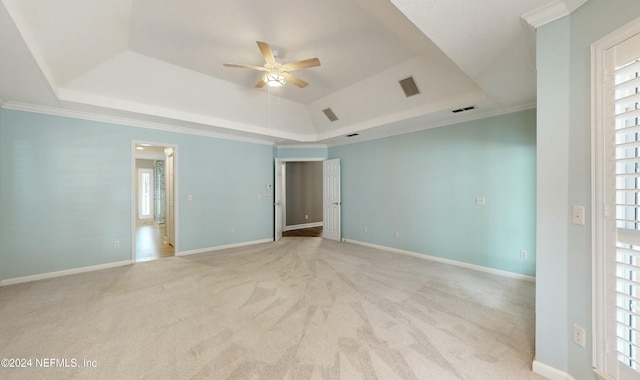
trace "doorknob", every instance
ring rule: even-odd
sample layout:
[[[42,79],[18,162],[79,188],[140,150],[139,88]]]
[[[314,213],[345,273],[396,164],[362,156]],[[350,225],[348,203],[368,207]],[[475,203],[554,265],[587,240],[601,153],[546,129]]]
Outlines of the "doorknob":
[[[341,205],[341,202],[333,202],[334,205]]]

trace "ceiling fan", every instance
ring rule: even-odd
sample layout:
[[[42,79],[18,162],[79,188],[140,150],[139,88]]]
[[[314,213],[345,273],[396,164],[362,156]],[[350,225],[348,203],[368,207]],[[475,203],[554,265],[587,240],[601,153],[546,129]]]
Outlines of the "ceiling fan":
[[[284,64],[276,62],[272,48],[267,42],[257,41],[257,44],[264,58],[265,62],[264,66],[247,65],[223,63],[224,67],[232,67],[249,69],[266,72],[257,83],[256,87],[261,88],[267,85],[273,87],[281,87],[288,81],[301,88],[307,87],[308,83],[301,79],[291,74],[289,72],[313,67],[320,66],[320,62],[318,58],[312,58],[300,61]]]

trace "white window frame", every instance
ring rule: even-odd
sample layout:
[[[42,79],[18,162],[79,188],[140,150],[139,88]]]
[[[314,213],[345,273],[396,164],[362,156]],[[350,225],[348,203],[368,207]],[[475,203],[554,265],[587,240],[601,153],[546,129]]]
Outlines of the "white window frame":
[[[148,168],[138,168],[138,176],[137,180],[138,184],[138,219],[150,219],[154,217],[155,205],[154,203],[155,183],[154,169]],[[149,214],[143,214],[143,191],[142,178],[143,174],[149,174],[149,184],[150,188],[149,201]]]
[[[607,50],[640,33],[640,17],[591,45],[591,94],[592,148],[592,274],[593,281],[592,292],[593,303],[592,328],[593,363],[594,371],[603,379],[615,379],[606,373],[613,370],[607,366],[607,345],[616,343],[607,341],[607,299],[608,295],[607,282],[606,238],[607,218],[615,215],[608,216],[606,205],[605,179],[607,174],[605,164],[606,124],[610,122],[609,117],[608,107],[613,107],[613,100],[607,96],[609,81],[613,79],[606,74],[607,61]],[[624,378],[624,374],[620,373],[619,377]],[[609,212],[615,214],[615,209]]]

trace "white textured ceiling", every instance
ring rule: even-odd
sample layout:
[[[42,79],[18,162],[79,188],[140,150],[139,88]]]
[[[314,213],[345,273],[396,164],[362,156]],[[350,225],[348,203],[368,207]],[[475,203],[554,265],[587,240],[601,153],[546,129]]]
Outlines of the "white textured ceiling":
[[[532,107],[535,103],[535,47],[521,16],[545,6],[566,2],[557,0],[325,0],[265,0],[3,0],[0,15],[0,100],[6,108],[28,109],[125,120],[133,124],[289,144],[297,142],[339,144],[348,141],[344,135],[356,132],[364,139],[448,124],[456,121]],[[260,74],[256,71],[223,67],[223,62],[262,66],[264,62],[255,41],[266,41],[278,50],[278,61],[284,63],[318,56],[322,65],[294,73],[310,84],[302,89],[289,84],[278,90],[254,88]],[[421,94],[406,98],[397,81],[413,75]],[[340,120],[331,123],[321,111],[329,106]],[[451,110],[475,104],[478,110],[454,115]]]

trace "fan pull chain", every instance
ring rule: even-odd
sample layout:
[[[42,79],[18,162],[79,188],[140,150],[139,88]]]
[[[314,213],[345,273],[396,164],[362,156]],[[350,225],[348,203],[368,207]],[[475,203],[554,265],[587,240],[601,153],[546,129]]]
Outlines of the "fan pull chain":
[[[267,127],[270,128],[271,126],[270,122],[271,118],[271,107],[272,87],[268,85],[268,118]],[[279,105],[280,103],[280,88],[276,88],[276,93],[277,103],[275,104]]]

